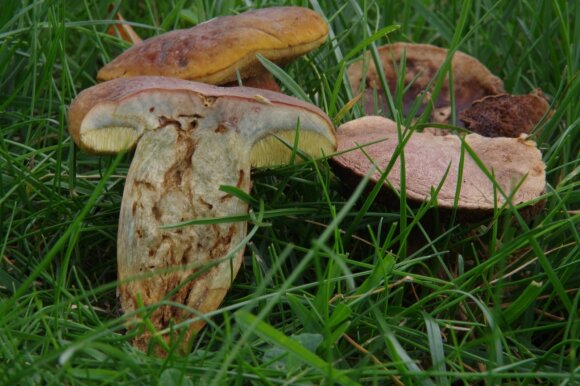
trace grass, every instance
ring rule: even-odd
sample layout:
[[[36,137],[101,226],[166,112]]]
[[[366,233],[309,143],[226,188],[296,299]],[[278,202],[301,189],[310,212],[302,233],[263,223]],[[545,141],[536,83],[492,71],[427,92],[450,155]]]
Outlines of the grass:
[[[212,313],[211,323],[199,333],[191,354],[160,359],[132,349],[116,299],[115,245],[120,200],[131,155],[99,158],[82,153],[73,145],[66,128],[67,107],[78,92],[95,83],[96,70],[128,46],[105,32],[112,20],[108,1],[29,1],[3,1],[0,27],[0,385],[176,384],[440,384],[580,384],[580,327],[579,172],[580,14],[577,1],[445,1],[284,1],[277,4],[309,6],[324,14],[330,22],[331,40],[322,48],[285,68],[280,75],[294,80],[284,90],[310,99],[339,124],[362,115],[361,107],[344,108],[355,96],[344,80],[347,63],[389,41],[411,41],[455,48],[475,56],[503,80],[509,93],[526,93],[540,86],[555,111],[535,136],[547,166],[546,209],[527,223],[511,211],[468,226],[440,218],[431,209],[408,207],[402,194],[402,211],[382,206],[360,186],[348,193],[325,160],[253,172],[252,208],[256,216],[249,224],[251,238],[246,247],[243,267],[220,309]],[[154,1],[114,3],[144,38],[219,16],[272,5],[274,1]],[[423,233],[426,241],[414,246],[412,235]],[[397,112],[400,95],[393,95],[391,108]]]

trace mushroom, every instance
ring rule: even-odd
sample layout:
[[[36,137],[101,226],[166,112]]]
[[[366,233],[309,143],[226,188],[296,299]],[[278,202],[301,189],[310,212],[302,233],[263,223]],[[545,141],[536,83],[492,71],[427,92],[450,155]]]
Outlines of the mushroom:
[[[416,203],[430,201],[433,190],[443,183],[436,197],[437,206],[446,209],[457,207],[462,218],[468,220],[478,219],[493,212],[494,208],[506,204],[506,199],[466,150],[463,165],[461,186],[457,187],[462,146],[462,139],[454,134],[441,135],[431,132],[409,132],[402,126],[402,131],[411,136],[404,146],[406,195],[409,200]],[[391,189],[400,191],[401,181],[400,159],[395,154],[399,145],[397,124],[385,117],[368,116],[342,124],[337,130],[338,152],[346,152],[331,159],[338,175],[348,183],[355,184],[376,165],[380,168],[369,177],[376,183],[393,157],[397,158],[384,183],[384,201],[394,198]],[[537,199],[545,191],[545,166],[540,152],[533,141],[526,139],[525,135],[518,138],[490,138],[475,134],[468,134],[463,140],[473,151],[493,176],[497,184],[515,205]],[[455,198],[458,188],[459,192],[457,204]]]
[[[144,75],[161,75],[221,85],[237,81],[237,72],[243,79],[257,77],[266,77],[268,81],[260,80],[253,83],[278,88],[271,75],[258,61],[255,54],[260,54],[274,62],[284,64],[322,45],[327,38],[328,26],[322,17],[310,9],[299,7],[274,7],[247,12],[239,15],[219,17],[188,29],[172,31],[149,39],[140,44],[130,48],[100,70],[97,75],[97,79],[103,81],[121,77],[128,77]]]
[[[529,134],[532,130],[548,112],[549,106],[541,91],[538,89],[527,95],[515,95],[503,94],[488,96],[474,102],[473,105],[459,114],[459,119],[464,122],[465,126],[472,131],[479,134],[490,137],[504,136],[509,137],[517,137],[522,134]]]
[[[242,221],[166,229],[161,226],[198,218],[213,218],[247,214],[249,204],[219,189],[224,185],[234,186],[245,192],[250,192],[250,166],[271,166],[288,162],[292,153],[275,135],[293,143],[297,132],[299,136],[298,147],[305,153],[316,157],[333,152],[336,146],[334,128],[328,117],[319,108],[283,94],[245,87],[224,88],[167,77],[135,77],[117,79],[99,84],[81,92],[73,102],[68,113],[69,130],[77,145],[90,153],[111,154],[137,147],[127,176],[120,213],[117,250],[120,298],[123,310],[128,313],[137,310],[139,297],[145,306],[154,305],[165,299],[187,306],[189,310],[169,305],[159,306],[149,315],[155,329],[161,330],[198,314],[202,314],[217,309],[239,269],[243,253],[242,242],[246,234],[246,223]],[[137,348],[146,349],[152,333],[146,332],[133,342]],[[191,324],[185,335],[185,342],[205,324],[202,320]],[[178,334],[168,334],[164,339],[168,342]]]
[[[403,97],[403,112],[405,116],[409,114],[416,98],[420,95],[425,95],[417,114],[421,114],[424,110],[427,103],[433,103],[434,108],[431,117],[432,122],[447,123],[451,114],[448,75],[436,101],[430,99],[429,84],[447,58],[448,50],[427,44],[396,43],[379,47],[378,52],[382,66],[390,91],[394,94],[396,87],[398,74],[404,71],[404,87],[408,88]],[[454,54],[452,61],[452,69],[456,111],[459,112],[471,106],[472,102],[488,95],[494,95],[503,92],[503,82],[495,76],[482,64],[474,58],[457,50]],[[348,69],[348,77],[354,91],[364,91],[365,111],[367,115],[378,114],[375,110],[375,88],[377,92],[377,107],[384,112],[388,111],[388,106],[380,84],[379,74],[368,54],[365,61],[368,65],[365,78],[363,79],[364,64],[362,60],[352,63]],[[406,57],[405,69],[398,68],[404,53]]]

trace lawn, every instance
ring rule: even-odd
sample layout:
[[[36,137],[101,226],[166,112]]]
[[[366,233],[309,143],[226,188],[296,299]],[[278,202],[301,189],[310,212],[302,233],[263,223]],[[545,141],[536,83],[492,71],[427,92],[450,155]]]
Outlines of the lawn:
[[[560,0],[404,1],[251,1],[170,0],[121,1],[5,0],[0,4],[0,373],[0,385],[42,385],[342,384],[405,385],[539,384],[580,385],[580,238],[578,226],[580,219],[580,101],[580,3]],[[208,315],[208,325],[197,334],[188,355],[180,355],[175,344],[163,358],[134,349],[126,327],[129,320],[143,330],[148,318],[137,321],[123,314],[117,299],[116,241],[121,200],[132,153],[115,156],[92,156],[80,150],[67,133],[67,108],[78,93],[94,84],[97,71],[130,45],[107,31],[118,9],[143,39],[217,17],[274,5],[297,5],[312,8],[325,17],[330,27],[329,40],[319,49],[275,72],[285,93],[310,100],[328,114],[336,126],[362,116],[364,111],[346,77],[346,66],[381,45],[400,41],[431,44],[471,54],[503,80],[507,93],[525,94],[540,87],[554,112],[532,133],[547,167],[543,209],[526,220],[511,206],[469,223],[440,213],[432,204],[409,206],[402,194],[396,205],[385,204],[365,183],[351,187],[336,176],[329,157],[276,168],[253,169],[248,232],[242,266],[220,308]],[[399,98],[395,98],[395,112],[400,110]]]

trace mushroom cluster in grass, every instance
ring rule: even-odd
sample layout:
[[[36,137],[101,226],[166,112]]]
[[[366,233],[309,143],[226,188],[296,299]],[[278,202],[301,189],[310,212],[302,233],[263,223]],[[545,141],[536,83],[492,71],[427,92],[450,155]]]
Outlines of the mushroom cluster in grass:
[[[271,75],[261,64],[257,58],[257,53],[278,64],[284,64],[320,46],[327,40],[328,26],[321,16],[312,10],[301,7],[273,7],[243,13],[238,15],[218,17],[188,29],[171,31],[144,41],[130,48],[102,68],[97,75],[98,80],[104,81],[122,77],[157,75],[172,77],[219,85],[236,84],[238,76],[245,80],[244,85],[280,91]]]
[[[453,54],[449,73],[445,77],[437,99],[432,95],[439,73],[450,53],[443,48],[422,44],[395,43],[378,48],[380,63],[390,92],[394,95],[401,75],[404,79],[403,115],[421,115],[428,106],[432,108],[430,122],[450,124],[453,102],[459,125],[463,124],[474,133],[461,137],[442,129],[428,128],[421,132],[400,128],[408,141],[400,142],[396,123],[383,117],[370,116],[346,123],[338,128],[338,151],[344,153],[332,160],[336,171],[347,183],[355,184],[376,165],[380,168],[372,174],[371,180],[377,182],[391,160],[396,160],[383,183],[383,193],[378,200],[398,202],[393,191],[401,191],[401,168],[398,153],[402,151],[405,161],[405,195],[411,202],[420,203],[434,199],[438,207],[444,209],[456,209],[463,220],[478,219],[507,204],[507,200],[514,206],[529,202],[535,203],[525,210],[525,214],[532,214],[542,206],[541,196],[545,188],[545,168],[540,151],[527,135],[548,112],[548,104],[539,91],[526,96],[515,96],[504,93],[503,82],[476,59],[458,51]],[[352,63],[347,72],[354,91],[364,93],[365,112],[369,115],[388,112],[387,100],[381,85],[379,72],[368,54],[365,59]]]
[[[391,160],[396,159],[383,184],[383,200],[390,198],[396,203],[394,191],[401,191],[401,167],[399,153],[403,154],[405,162],[405,193],[408,200],[416,203],[427,202],[434,199],[438,208],[449,209],[456,208],[461,218],[471,221],[493,213],[494,209],[509,205],[508,201],[514,206],[536,200],[545,192],[545,166],[540,152],[533,141],[527,140],[524,135],[517,138],[490,138],[475,134],[469,134],[462,138],[456,135],[433,131],[417,132],[400,127],[394,122],[384,117],[368,116],[345,123],[337,129],[338,147],[337,151],[341,154],[332,159],[337,174],[348,184],[355,185],[375,167],[379,168],[371,174],[370,179],[375,182],[380,180]],[[399,142],[399,129],[402,134],[403,142]]]
[[[77,145],[89,153],[111,154],[137,147],[126,180],[121,208],[117,247],[120,300],[125,313],[135,311],[140,305],[153,306],[164,300],[174,302],[184,307],[165,305],[157,307],[148,317],[157,332],[188,319],[218,308],[239,268],[243,252],[243,240],[246,235],[246,222],[242,221],[164,229],[163,226],[199,218],[215,218],[242,215],[248,213],[248,203],[219,189],[226,184],[246,192],[250,191],[250,167],[255,166],[271,166],[289,162],[292,152],[273,135],[288,139],[291,144],[298,134],[297,147],[304,153],[315,157],[332,153],[336,146],[334,127],[328,117],[317,107],[279,93],[245,87],[220,87],[166,77],[134,77],[117,79],[99,84],[81,92],[71,105],[68,116],[70,132]],[[153,335],[147,331],[133,342],[138,347],[146,350]],[[183,342],[188,342],[191,335],[205,324],[200,320],[190,325],[185,333]],[[179,333],[167,333],[161,338],[167,342],[177,337]]]

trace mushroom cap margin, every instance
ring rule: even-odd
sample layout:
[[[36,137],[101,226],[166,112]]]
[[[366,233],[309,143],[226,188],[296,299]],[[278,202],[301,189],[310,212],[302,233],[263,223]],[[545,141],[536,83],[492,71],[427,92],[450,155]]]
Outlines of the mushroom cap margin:
[[[156,128],[154,124],[144,127],[149,120],[141,119],[139,114],[144,115],[153,114],[151,107],[137,105],[139,110],[131,113],[135,121],[125,115],[120,123],[105,115],[115,115],[121,106],[147,94],[181,95],[186,94],[202,100],[223,100],[233,103],[239,102],[246,105],[245,110],[241,107],[236,109],[224,108],[222,114],[234,113],[228,110],[252,111],[256,114],[262,110],[270,113],[260,115],[261,119],[254,124],[258,129],[271,127],[273,131],[280,130],[295,130],[297,119],[300,119],[301,129],[310,130],[317,133],[329,143],[324,145],[333,151],[336,147],[336,136],[334,127],[326,114],[316,106],[280,93],[246,87],[221,87],[195,82],[159,76],[142,76],[144,77],[121,78],[98,84],[81,92],[72,103],[68,112],[68,123],[69,131],[76,144],[87,152],[98,154],[111,154],[130,149],[144,130]],[[131,143],[111,149],[99,149],[83,140],[84,135],[90,130],[113,130],[118,127],[135,130],[135,138]],[[240,115],[253,115],[242,111]],[[254,141],[261,140],[257,136]]]

